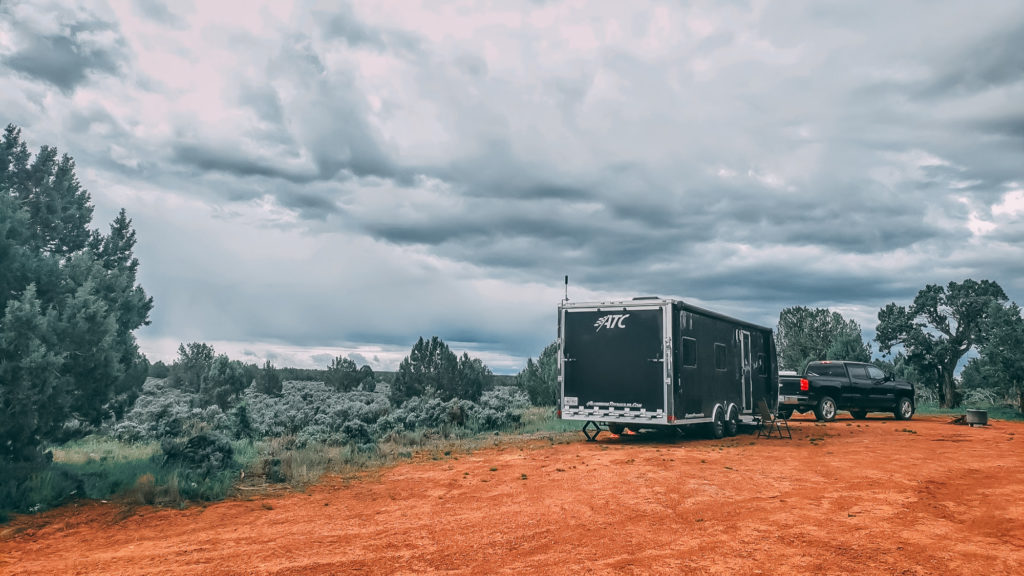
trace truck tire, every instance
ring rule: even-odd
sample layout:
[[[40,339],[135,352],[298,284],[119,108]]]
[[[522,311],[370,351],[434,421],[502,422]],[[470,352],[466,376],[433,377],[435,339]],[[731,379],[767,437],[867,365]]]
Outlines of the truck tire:
[[[709,431],[712,438],[717,439],[723,438],[725,434],[725,418],[721,408],[715,410],[714,420],[709,425]]]
[[[819,401],[814,410],[815,415],[818,420],[828,422],[833,421],[836,415],[837,409],[835,401],[830,397],[824,396]]]
[[[866,418],[867,414],[867,410],[850,410],[850,413],[854,419],[862,420]]]
[[[737,435],[739,427],[739,417],[738,410],[734,404],[729,410],[729,415],[724,424],[724,432],[727,437],[732,437]]]
[[[620,424],[608,424],[608,430],[611,434],[620,435],[623,433],[625,427]]]
[[[909,398],[905,397],[901,397],[898,401],[894,412],[895,420],[908,420],[912,417],[914,410],[913,404]]]

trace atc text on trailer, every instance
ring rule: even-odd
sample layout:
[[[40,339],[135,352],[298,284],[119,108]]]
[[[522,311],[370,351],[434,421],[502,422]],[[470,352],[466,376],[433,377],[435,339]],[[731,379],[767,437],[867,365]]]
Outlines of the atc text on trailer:
[[[672,299],[638,298],[632,300],[585,303],[563,303],[559,308],[559,353],[560,415],[563,419],[583,421],[588,440],[596,437],[602,423],[614,434],[629,429],[674,427],[701,423],[709,427],[713,436],[734,435],[741,421],[752,422],[759,401],[763,399],[774,412],[778,401],[778,374],[773,329],[752,324]]]

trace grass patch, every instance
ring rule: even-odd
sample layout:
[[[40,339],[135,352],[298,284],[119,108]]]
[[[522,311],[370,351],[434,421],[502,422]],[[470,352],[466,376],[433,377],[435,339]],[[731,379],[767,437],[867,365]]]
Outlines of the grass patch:
[[[157,505],[183,507],[193,501],[217,501],[233,495],[254,494],[281,486],[300,488],[310,485],[329,472],[346,476],[416,458],[457,459],[459,455],[524,439],[554,444],[576,441],[580,423],[558,419],[552,408],[532,407],[525,411],[520,421],[493,429],[479,430],[475,425],[393,432],[375,444],[333,444],[310,443],[300,447],[294,437],[232,441],[231,463],[211,472],[198,472],[181,463],[167,461],[159,443],[124,443],[106,436],[92,436],[52,447],[54,463],[41,468],[4,469],[3,476],[18,479],[4,482],[0,477],[0,522],[11,512],[39,512],[78,498],[101,499],[119,499],[129,505]]]

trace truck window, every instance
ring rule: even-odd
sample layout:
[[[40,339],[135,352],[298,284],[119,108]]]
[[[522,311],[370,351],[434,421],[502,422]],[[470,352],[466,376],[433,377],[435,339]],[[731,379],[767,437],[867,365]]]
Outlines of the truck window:
[[[716,370],[726,370],[726,348],[724,344],[719,343],[715,343],[715,366]]]
[[[848,365],[847,368],[849,372],[850,378],[857,379],[867,379],[867,374],[864,366],[856,365]]]
[[[874,366],[867,366],[867,369],[869,377],[874,380],[879,380],[884,379],[885,373],[880,369]]]
[[[767,366],[766,359],[764,354],[758,354],[757,358],[758,376],[767,376]]]
[[[810,363],[806,370],[807,375],[846,378],[847,375],[845,367],[841,364]]]
[[[692,338],[684,337],[682,339],[682,357],[683,367],[696,367],[697,365],[696,340]]]

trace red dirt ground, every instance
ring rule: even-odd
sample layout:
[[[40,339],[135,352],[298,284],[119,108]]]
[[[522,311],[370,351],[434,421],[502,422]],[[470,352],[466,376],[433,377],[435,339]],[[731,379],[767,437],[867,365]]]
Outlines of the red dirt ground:
[[[792,420],[793,440],[759,439],[747,434],[723,441],[602,435],[597,443],[552,444],[540,437],[438,461],[424,460],[406,463],[351,482],[331,477],[305,492],[220,503],[183,510],[140,508],[127,517],[118,505],[94,503],[62,508],[34,517],[19,517],[0,529],[0,574],[420,574],[425,573],[592,574],[1024,574],[1024,423],[996,421],[986,428],[949,425],[947,417],[916,418],[908,423],[876,418],[856,422],[844,414],[834,423],[819,424],[803,416]]]

